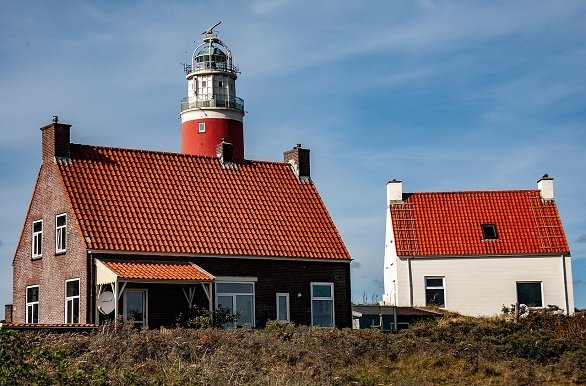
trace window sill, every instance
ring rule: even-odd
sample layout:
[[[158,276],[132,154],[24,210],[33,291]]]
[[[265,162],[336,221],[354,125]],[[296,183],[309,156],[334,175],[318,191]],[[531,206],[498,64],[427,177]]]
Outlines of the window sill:
[[[66,254],[67,251],[65,250],[61,251],[57,251],[55,252],[55,256],[58,256]]]
[[[33,256],[32,255],[31,260],[40,260],[42,259],[42,255],[40,256]]]

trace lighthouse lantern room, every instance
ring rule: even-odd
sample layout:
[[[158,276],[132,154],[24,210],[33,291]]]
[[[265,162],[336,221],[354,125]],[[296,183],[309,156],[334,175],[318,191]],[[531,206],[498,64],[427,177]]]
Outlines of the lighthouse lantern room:
[[[188,89],[187,97],[181,101],[182,138],[182,152],[186,154],[216,156],[216,146],[224,141],[233,144],[233,159],[244,159],[243,121],[244,111],[244,104],[242,99],[236,96],[236,82],[238,70],[233,61],[232,53],[226,44],[221,41],[213,30],[220,22],[202,33],[203,37],[202,41],[195,50],[192,56],[191,64],[184,64]]]

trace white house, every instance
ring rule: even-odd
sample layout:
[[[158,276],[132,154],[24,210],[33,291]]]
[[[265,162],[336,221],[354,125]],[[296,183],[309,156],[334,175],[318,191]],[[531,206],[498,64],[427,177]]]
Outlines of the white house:
[[[533,307],[558,306],[571,315],[574,310],[571,263],[569,248],[554,199],[552,178],[545,174],[538,182],[537,190],[527,190],[403,193],[402,181],[392,180],[387,185],[387,212],[384,269],[384,288],[383,303],[398,306],[421,306],[432,304],[467,315],[484,316],[499,314],[503,305],[509,306],[517,302]]]

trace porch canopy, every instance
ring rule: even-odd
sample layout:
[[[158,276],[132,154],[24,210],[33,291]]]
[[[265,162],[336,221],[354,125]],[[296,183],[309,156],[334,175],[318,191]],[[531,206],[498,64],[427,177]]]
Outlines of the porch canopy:
[[[193,304],[193,300],[197,285],[201,285],[208,300],[209,308],[211,311],[213,306],[211,285],[215,277],[194,263],[170,262],[118,261],[108,261],[96,260],[96,285],[98,289],[97,293],[98,297],[108,285],[111,286],[115,299],[120,300],[125,288],[128,283],[139,283],[172,284],[180,285],[190,308]],[[115,303],[115,315],[118,315],[118,300]]]

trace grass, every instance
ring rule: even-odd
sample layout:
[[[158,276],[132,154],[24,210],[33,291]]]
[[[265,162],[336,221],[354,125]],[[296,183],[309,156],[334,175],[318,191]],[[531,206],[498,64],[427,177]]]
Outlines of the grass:
[[[270,324],[266,329],[253,331],[206,329],[198,330],[178,329],[169,334],[162,334],[157,331],[138,331],[126,326],[115,332],[110,328],[94,334],[56,334],[28,333],[0,330],[0,384],[18,384],[171,385],[374,385],[467,384],[498,385],[577,384],[586,382],[586,318],[536,314],[525,318],[518,324],[499,318],[482,319],[448,315],[434,321],[421,322],[398,334],[384,334],[375,330],[337,330]]]

